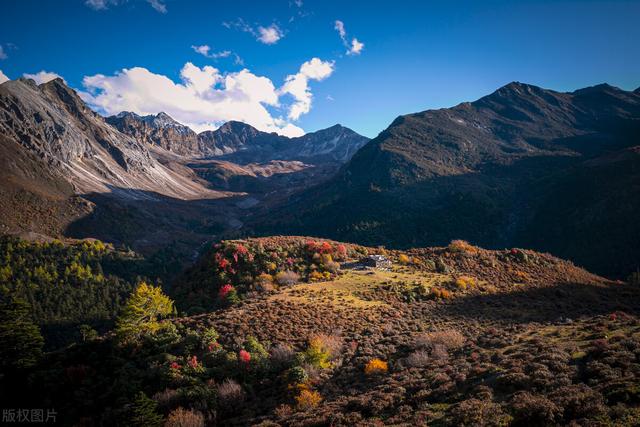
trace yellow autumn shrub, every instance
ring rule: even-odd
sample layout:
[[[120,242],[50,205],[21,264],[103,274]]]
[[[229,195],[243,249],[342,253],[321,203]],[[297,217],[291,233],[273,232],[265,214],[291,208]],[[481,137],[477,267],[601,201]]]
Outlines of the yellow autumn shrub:
[[[455,284],[456,285],[458,289],[464,290],[475,287],[477,283],[477,281],[474,277],[468,276],[461,276],[456,279]]]
[[[366,375],[372,375],[386,373],[388,370],[388,366],[387,362],[377,358],[375,358],[366,363],[364,371]]]
[[[296,405],[299,410],[305,410],[312,409],[318,406],[322,400],[322,396],[318,392],[313,390],[304,389],[295,397]]]

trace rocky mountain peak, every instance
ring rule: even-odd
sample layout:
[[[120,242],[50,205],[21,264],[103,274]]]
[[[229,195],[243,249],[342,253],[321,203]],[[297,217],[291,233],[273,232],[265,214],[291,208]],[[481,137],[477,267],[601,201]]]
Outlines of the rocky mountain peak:
[[[192,129],[180,123],[164,112],[142,116],[132,112],[123,112],[106,118],[107,122],[122,132],[133,137],[142,143],[154,146],[158,146],[166,150],[180,155],[191,156],[198,155],[203,151],[197,135]]]
[[[187,127],[180,123],[164,112],[160,112],[154,116],[152,115],[144,117],[146,119],[148,118],[151,123],[155,126],[159,127],[166,126],[170,126]]]
[[[502,102],[500,103],[511,102],[519,100],[536,98],[555,93],[554,91],[546,90],[537,86],[514,81],[499,88],[492,93],[480,99],[479,101],[486,100],[484,101]]]
[[[243,122],[237,121],[232,120],[225,123],[216,130],[216,132],[225,133],[244,133],[257,134],[259,131],[252,126]]]
[[[23,77],[19,77],[18,79],[14,80],[14,82],[18,82],[24,84],[33,88],[37,88],[38,85],[37,84],[34,79]]]
[[[48,97],[57,101],[63,105],[65,109],[78,118],[81,118],[83,114],[89,113],[93,116],[93,112],[87,108],[85,104],[75,91],[66,84],[62,78],[56,78],[40,85],[39,87],[41,91],[48,95]]]

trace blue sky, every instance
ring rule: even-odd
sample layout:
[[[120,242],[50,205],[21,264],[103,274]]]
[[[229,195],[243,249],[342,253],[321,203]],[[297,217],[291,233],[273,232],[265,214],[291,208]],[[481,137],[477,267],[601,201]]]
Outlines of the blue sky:
[[[605,1],[378,1],[360,2],[296,0],[270,1],[110,0],[71,1],[36,0],[4,0],[1,5],[0,32],[0,69],[9,78],[46,71],[58,74],[103,113],[115,112],[119,107],[134,107],[144,114],[161,108],[200,130],[229,119],[243,119],[268,130],[312,131],[340,123],[373,138],[397,116],[426,109],[446,107],[480,97],[513,80],[564,91],[605,82],[631,91],[640,85],[640,2]],[[355,38],[364,45],[359,52],[347,53]],[[344,41],[336,29],[336,19],[344,24]],[[192,47],[210,46],[206,57]],[[98,75],[88,86],[83,78]],[[122,72],[136,68],[138,74]]]

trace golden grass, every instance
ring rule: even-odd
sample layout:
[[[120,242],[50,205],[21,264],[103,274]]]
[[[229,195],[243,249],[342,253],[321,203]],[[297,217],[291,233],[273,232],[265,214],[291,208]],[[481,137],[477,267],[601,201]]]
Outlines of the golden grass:
[[[362,309],[373,308],[388,305],[377,297],[376,291],[390,283],[402,283],[409,288],[414,288],[418,287],[429,288],[451,280],[449,276],[439,274],[416,272],[371,270],[359,271],[350,270],[330,281],[315,283],[301,283],[288,288],[270,298],[272,299],[304,304],[320,304],[324,303],[339,308],[349,309],[353,308]]]

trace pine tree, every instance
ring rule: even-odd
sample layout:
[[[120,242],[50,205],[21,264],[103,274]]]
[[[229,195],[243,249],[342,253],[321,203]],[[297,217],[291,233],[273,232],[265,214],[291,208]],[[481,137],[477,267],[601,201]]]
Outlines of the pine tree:
[[[154,287],[141,281],[127,301],[117,322],[116,333],[123,341],[137,340],[143,335],[156,332],[161,328],[160,318],[167,317],[175,312],[173,301],[163,293],[160,287]]]
[[[137,395],[132,407],[130,419],[129,419],[127,424],[133,427],[158,427],[162,425],[163,421],[163,416],[157,413],[157,403],[153,400],[146,396],[144,392],[140,391]]]
[[[0,301],[0,372],[6,372],[12,369],[28,368],[36,363],[42,354],[42,349],[44,341],[39,328],[33,321],[31,317],[31,309],[26,301],[19,299],[9,298]]]

